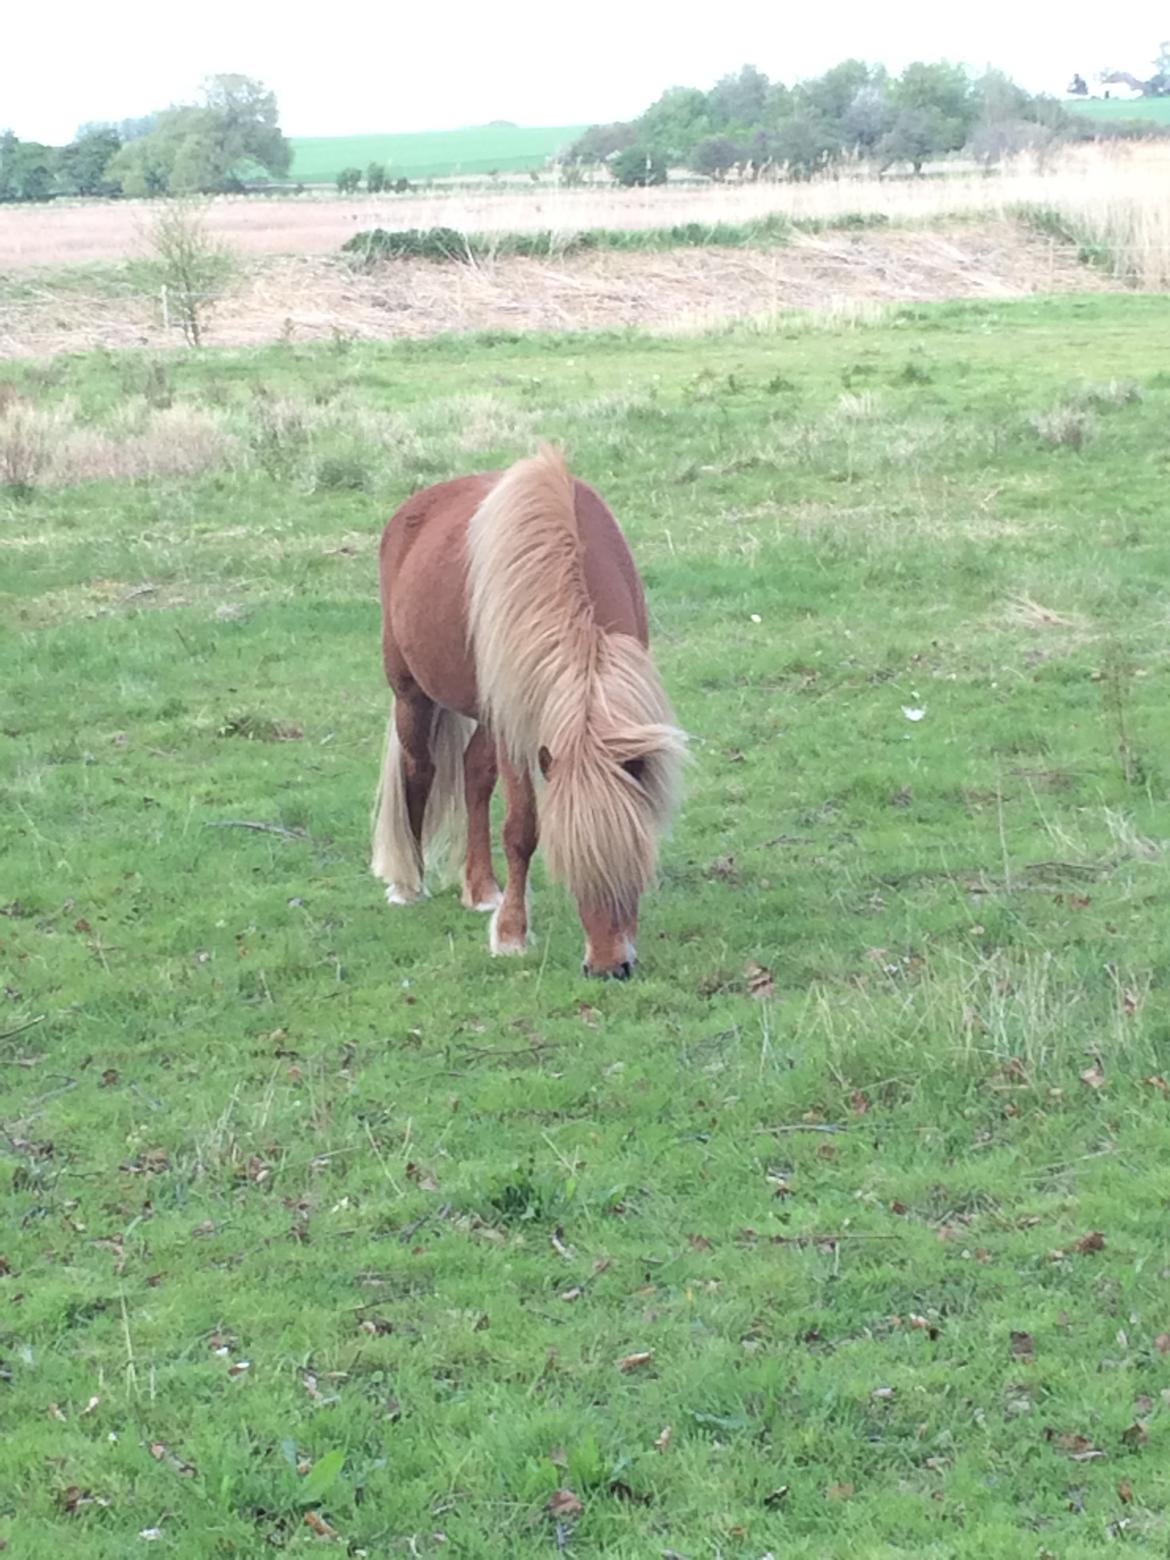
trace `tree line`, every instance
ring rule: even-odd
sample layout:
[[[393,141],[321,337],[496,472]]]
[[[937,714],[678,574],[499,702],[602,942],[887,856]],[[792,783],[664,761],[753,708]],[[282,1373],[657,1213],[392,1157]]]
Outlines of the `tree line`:
[[[83,125],[69,146],[56,147],[20,139],[10,131],[0,134],[0,201],[42,201],[58,196],[145,196],[220,193],[243,189],[255,181],[288,175],[292,148],[280,129],[276,96],[252,77],[221,73],[206,80],[198,103],[174,106],[143,118]]]
[[[1151,127],[1117,122],[1101,123],[1069,114],[1056,98],[1028,93],[997,69],[975,77],[958,64],[916,62],[894,77],[885,68],[849,58],[818,77],[788,87],[751,65],[720,79],[710,90],[670,87],[635,120],[592,126],[567,152],[570,167],[605,163],[621,184],[641,185],[665,182],[668,168],[681,168],[719,180],[734,172],[753,177],[768,171],[804,180],[849,159],[864,158],[883,170],[902,165],[920,173],[926,161],[962,150],[989,165],[1007,156],[1030,150],[1041,156],[1061,139],[1149,133]]]

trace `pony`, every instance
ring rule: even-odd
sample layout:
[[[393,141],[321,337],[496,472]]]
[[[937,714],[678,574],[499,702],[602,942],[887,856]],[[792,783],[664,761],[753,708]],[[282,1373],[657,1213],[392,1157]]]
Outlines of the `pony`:
[[[658,840],[668,824],[679,790],[686,745],[649,652],[644,591],[627,544],[610,510],[593,488],[571,476],[561,453],[544,446],[505,471],[460,477],[415,493],[390,518],[379,545],[383,666],[393,697],[372,824],[372,872],[385,882],[388,903],[403,906],[421,898],[429,868],[463,857],[462,902],[469,909],[491,913],[489,947],[497,955],[523,953],[529,938],[527,879],[539,839],[550,873],[574,896],[585,935],[584,973],[626,979],[633,971],[639,902],[655,871]],[[506,886],[501,892],[493,872],[489,808],[498,775],[504,781]]]

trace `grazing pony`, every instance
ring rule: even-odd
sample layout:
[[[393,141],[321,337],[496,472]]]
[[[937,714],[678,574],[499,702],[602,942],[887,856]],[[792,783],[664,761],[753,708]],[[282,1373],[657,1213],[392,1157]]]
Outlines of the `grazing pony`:
[[[650,656],[643,589],[623,535],[598,493],[570,475],[560,454],[546,447],[502,473],[474,475],[435,485],[411,497],[387,523],[380,546],[384,670],[394,694],[373,825],[372,871],[386,882],[389,903],[408,904],[423,894],[425,869],[442,851],[455,860],[465,840],[462,900],[467,908],[493,912],[489,940],[493,954],[522,953],[528,941],[527,874],[540,833],[549,870],[574,894],[585,933],[584,972],[625,979],[634,965],[638,903],[653,874],[658,837],[669,819],[681,775],[685,744]],[[503,778],[507,808],[502,836],[509,874],[502,894],[492,871],[489,807],[498,772]]]

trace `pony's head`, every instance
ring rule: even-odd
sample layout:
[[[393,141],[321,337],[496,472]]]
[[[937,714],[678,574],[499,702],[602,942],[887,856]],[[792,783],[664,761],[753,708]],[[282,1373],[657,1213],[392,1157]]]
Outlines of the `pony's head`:
[[[549,741],[539,747],[539,766],[546,782],[540,811],[542,842],[550,873],[564,883],[576,899],[585,934],[584,973],[626,979],[635,964],[638,905],[654,874],[659,839],[669,822],[679,791],[686,746],[650,657],[637,641],[622,635],[601,637],[588,690],[567,691],[558,718],[549,723]]]

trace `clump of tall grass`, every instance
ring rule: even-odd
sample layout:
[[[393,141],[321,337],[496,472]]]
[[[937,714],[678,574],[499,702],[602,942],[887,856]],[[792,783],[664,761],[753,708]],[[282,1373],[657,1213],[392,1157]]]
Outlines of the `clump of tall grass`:
[[[414,259],[467,263],[518,256],[545,259],[600,250],[651,252],[693,247],[771,247],[788,242],[795,233],[859,229],[884,225],[889,219],[881,212],[846,211],[822,218],[795,218],[775,213],[743,222],[688,222],[659,227],[593,228],[560,231],[547,229],[530,232],[465,232],[451,227],[393,230],[375,229],[358,233],[342,244],[342,251],[352,255],[360,265],[387,260]]]

